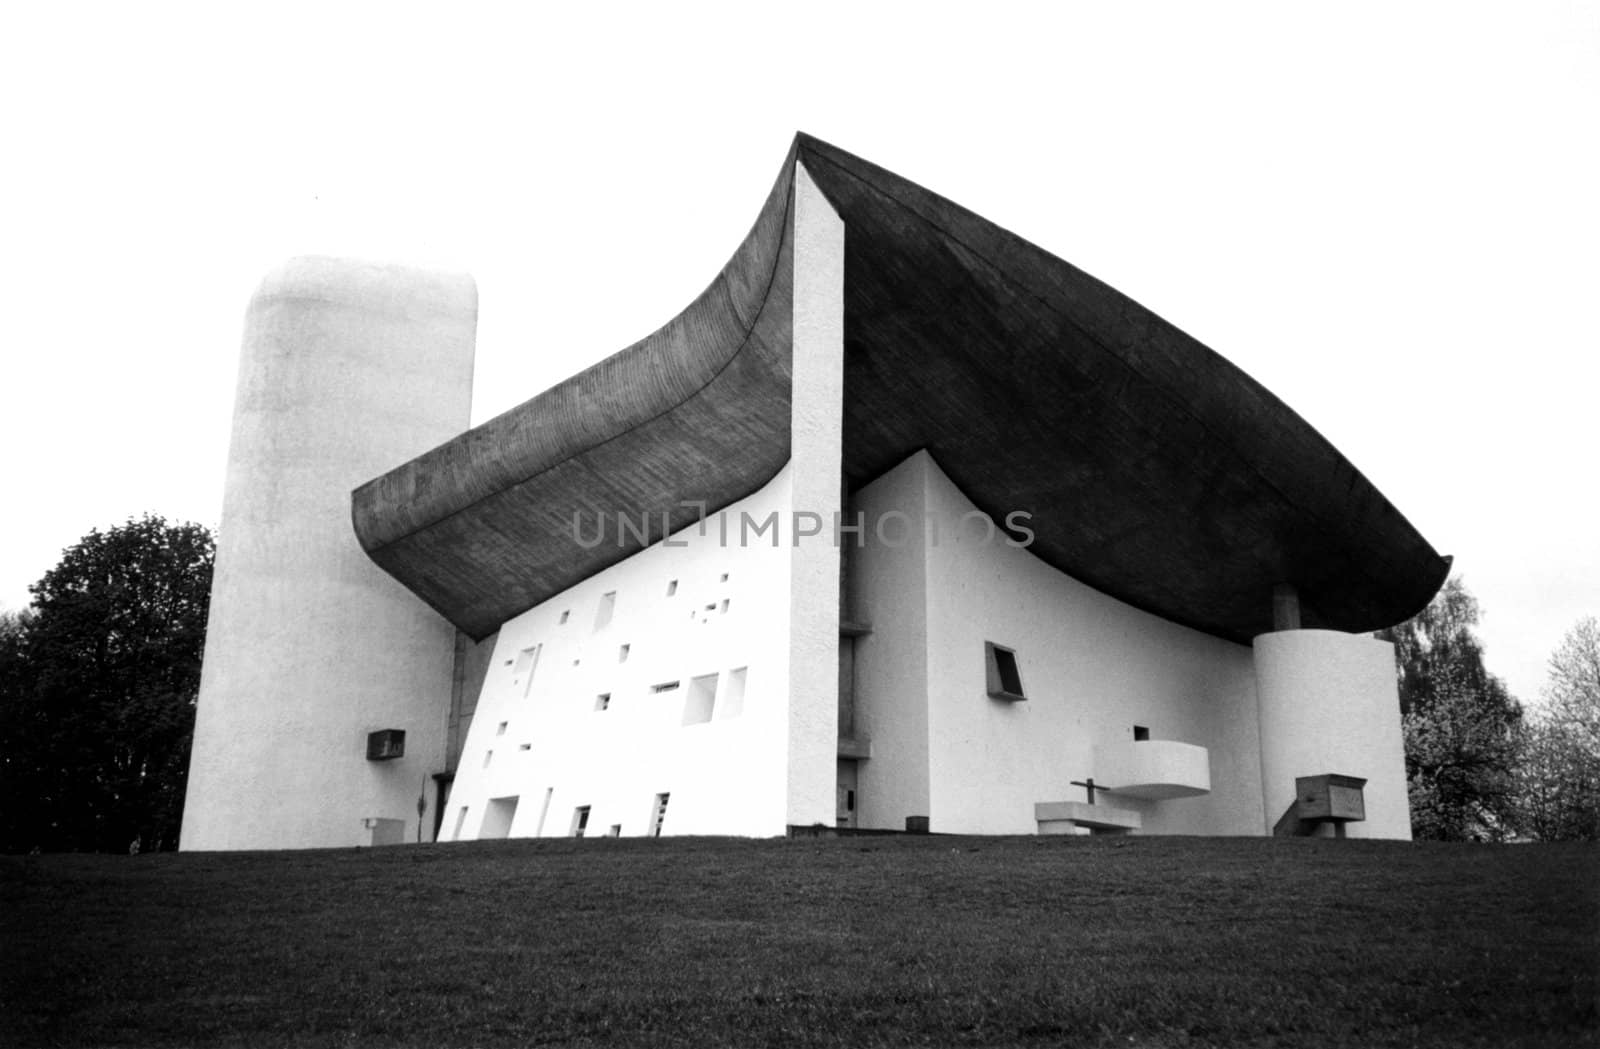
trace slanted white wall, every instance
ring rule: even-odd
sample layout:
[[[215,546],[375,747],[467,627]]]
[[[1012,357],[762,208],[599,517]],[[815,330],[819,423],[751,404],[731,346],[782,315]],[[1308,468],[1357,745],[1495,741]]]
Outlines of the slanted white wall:
[[[627,837],[648,834],[655,795],[670,793],[663,834],[779,835],[785,831],[791,806],[789,765],[791,558],[792,467],[787,467],[759,492],[597,574],[501,626],[440,831],[442,840],[466,840],[486,836],[566,836],[578,806],[590,806],[586,836],[601,836],[615,823]],[[719,678],[709,721],[685,724],[694,679],[714,674]],[[539,656],[530,676],[519,671],[518,657],[537,646]],[[518,799],[510,825],[497,826],[495,812],[506,813],[511,798]],[[580,534],[589,542],[597,533],[597,522],[585,519]],[[732,672],[743,669],[743,696],[734,697]],[[616,542],[615,520],[609,520],[603,541]],[[599,613],[607,594],[614,594],[607,620]],[[611,696],[606,710],[595,709],[600,694]],[[654,689],[677,681],[675,691]],[[772,528],[754,531],[771,517]]]
[[[1366,778],[1363,794],[1366,820],[1345,825],[1348,836],[1411,840],[1410,819],[1393,645],[1367,636],[1322,630],[1293,630],[1260,635],[1254,644],[1260,711],[1263,777],[1266,790],[1265,824],[1267,832],[1295,798],[1295,778],[1332,773]]]
[[[464,430],[469,418],[477,291],[469,278],[343,260],[295,259],[264,279],[247,312],[181,843],[184,850],[350,846],[374,840],[363,819],[404,821],[403,840],[417,838],[416,798],[443,767],[454,630],[372,562],[361,550],[349,524],[352,488]],[[405,758],[376,763],[365,760],[366,733],[386,727],[406,731]],[[380,838],[393,837],[393,824],[378,824]]]
[[[844,226],[802,166],[797,168],[794,193],[791,460],[763,490],[631,557],[504,624],[472,719],[445,815],[441,838],[569,835],[579,807],[589,808],[584,835],[652,833],[656,797],[670,796],[661,833],[781,835],[789,824],[834,824],[838,695],[839,552],[833,534],[841,492]],[[538,649],[532,680],[518,668]],[[581,537],[596,535],[596,522],[582,522]],[[770,521],[772,527],[759,533],[745,524]],[[601,694],[610,695],[606,710],[595,709]],[[715,695],[704,694],[715,674]]]
[[[871,514],[899,508],[912,521],[930,520],[930,530],[911,529],[907,545],[890,549],[875,539],[856,555],[855,584],[874,632],[857,646],[857,716],[872,737],[873,757],[860,763],[861,825],[900,828],[906,815],[929,815],[935,832],[1035,833],[1034,803],[1084,800],[1084,790],[1069,783],[1094,775],[1092,746],[1131,738],[1134,724],[1148,726],[1153,737],[1202,745],[1210,751],[1211,794],[1154,802],[1110,796],[1101,801],[1141,813],[1144,833],[1259,834],[1264,817],[1252,650],[1167,622],[1093,590],[980,526],[981,515],[924,451],[856,493],[855,507]],[[1015,649],[1028,701],[1011,703],[986,696],[985,639]],[[927,806],[923,812],[900,811],[917,803],[922,781],[913,771],[920,751],[927,752]],[[917,670],[919,645],[926,670]]]

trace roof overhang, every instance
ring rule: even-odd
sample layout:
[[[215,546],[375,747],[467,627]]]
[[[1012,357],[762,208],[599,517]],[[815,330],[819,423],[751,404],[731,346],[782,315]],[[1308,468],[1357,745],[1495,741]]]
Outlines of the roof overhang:
[[[1304,625],[1360,632],[1398,623],[1427,605],[1450,566],[1333,446],[1272,394],[1215,353],[1114,289],[940,196],[811,137],[799,135],[749,235],[707,290],[662,329],[546,392],[355,490],[354,529],[372,559],[470,636],[480,639],[514,616],[697,519],[696,502],[718,510],[764,486],[789,459],[793,176],[802,162],[846,226],[844,475],[853,489],[925,447],[973,502],[1001,524],[1012,510],[1028,511],[1034,555],[1130,605],[1240,643],[1272,628],[1272,588],[1287,583],[1299,591]],[[651,515],[645,542],[582,546],[573,523],[612,517]]]

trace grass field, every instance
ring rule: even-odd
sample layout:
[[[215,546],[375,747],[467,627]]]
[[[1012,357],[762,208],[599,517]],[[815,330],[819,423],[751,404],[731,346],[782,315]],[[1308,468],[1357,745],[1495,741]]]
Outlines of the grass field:
[[[729,1045],[1326,1046],[1595,1046],[1600,955],[1600,850],[1579,846],[1454,846],[1305,839],[898,837],[811,840],[595,839],[285,853],[0,857],[0,1045],[277,1046]]]

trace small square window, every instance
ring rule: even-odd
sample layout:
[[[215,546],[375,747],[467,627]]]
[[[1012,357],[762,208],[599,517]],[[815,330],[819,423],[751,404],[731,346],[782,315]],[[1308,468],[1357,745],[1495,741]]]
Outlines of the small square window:
[[[1133,737],[1135,741],[1148,741],[1150,738],[1150,731],[1148,727],[1139,725],[1133,725]]]
[[[608,710],[611,700],[611,694],[607,693],[597,695],[593,708],[596,712]]]
[[[1011,701],[1026,700],[1015,650],[987,641],[985,645],[986,679],[987,693],[990,697]]]

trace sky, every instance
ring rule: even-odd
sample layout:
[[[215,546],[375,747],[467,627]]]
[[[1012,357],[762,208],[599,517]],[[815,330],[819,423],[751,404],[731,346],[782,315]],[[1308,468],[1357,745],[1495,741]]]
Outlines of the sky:
[[[1126,4],[328,4],[8,4],[0,14],[0,445],[8,507],[0,527],[0,609],[26,606],[29,587],[83,534],[147,513],[217,525],[244,308],[262,276],[293,255],[337,255],[468,271],[481,292],[473,417],[479,423],[651,332],[702,291],[748,230],[797,129],[813,134],[940,193],[1097,276],[1206,343],[1267,386],[1332,441],[1454,565],[1482,606],[1487,662],[1523,701],[1537,701],[1548,656],[1581,615],[1600,615],[1600,421],[1600,6],[1582,3]]]

